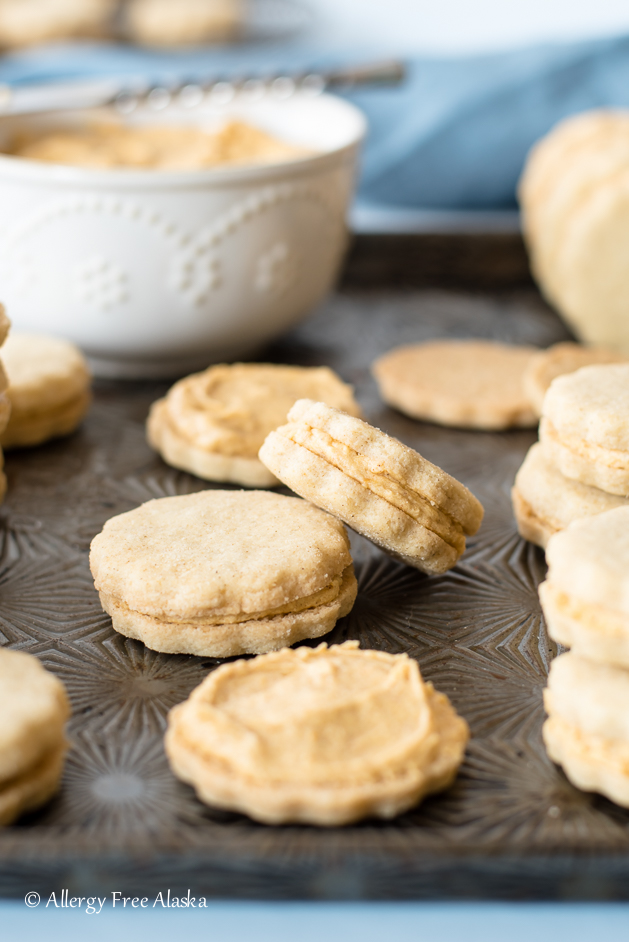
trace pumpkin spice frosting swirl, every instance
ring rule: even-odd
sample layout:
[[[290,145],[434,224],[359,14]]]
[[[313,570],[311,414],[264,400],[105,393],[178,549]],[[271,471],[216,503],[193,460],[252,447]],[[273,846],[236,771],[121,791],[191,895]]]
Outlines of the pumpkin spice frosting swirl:
[[[359,650],[356,640],[339,646],[291,649],[226,665],[213,672],[185,702],[171,711],[165,747],[175,775],[194,786],[200,798],[210,805],[237,810],[266,823],[301,822],[331,826],[349,823],[368,815],[390,818],[414,805],[424,796],[447,787],[454,779],[468,739],[468,726],[454,711],[447,698],[423,682],[417,663],[406,656]]]

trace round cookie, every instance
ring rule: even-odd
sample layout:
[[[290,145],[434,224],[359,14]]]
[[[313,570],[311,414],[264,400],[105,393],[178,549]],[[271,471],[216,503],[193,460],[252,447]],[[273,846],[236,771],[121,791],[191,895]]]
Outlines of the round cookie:
[[[4,720],[0,728],[0,789],[6,782],[19,777],[35,768],[50,752],[58,749],[62,743],[64,726],[69,714],[68,700],[63,685],[54,675],[45,670],[35,656],[0,648],[0,709]]]
[[[596,516],[577,521],[550,539],[547,548],[548,576],[538,589],[550,636],[555,640],[593,661],[629,667],[629,507],[621,507]]]
[[[629,362],[627,356],[604,348],[590,348],[569,342],[562,342],[541,351],[533,356],[524,375],[524,390],[538,417],[542,415],[544,398],[553,380],[559,376],[575,372],[586,366]]]
[[[112,518],[91,544],[90,565],[103,607],[112,617],[113,627],[123,635],[141,640],[154,650],[218,657],[274,651],[307,638],[318,637],[330,631],[338,619],[351,611],[357,590],[346,530],[338,521],[302,500],[259,491],[209,491],[151,501],[128,513]]]
[[[464,486],[413,450],[363,421],[322,404],[302,399],[289,411],[288,424],[269,434],[260,451],[260,458],[278,478],[307,500],[332,514],[392,555],[410,565],[429,573],[442,573],[454,566],[465,550],[465,537],[478,531],[483,515],[482,505]]]
[[[544,548],[553,534],[563,529],[575,520],[601,513],[617,507],[629,506],[629,501],[565,477],[548,460],[541,445],[537,443],[531,447],[517,474],[512,492],[512,501],[519,532],[522,537]]]
[[[30,655],[0,648],[0,708],[3,718],[0,734],[0,825],[9,824],[21,814],[45,803],[57,789],[62,771],[66,748],[64,729],[69,713],[69,706],[64,687],[56,677],[44,669],[38,660]]]
[[[233,38],[244,24],[246,12],[243,0],[168,0],[131,0],[127,7],[126,16],[127,27],[131,37],[144,44],[160,46],[173,46],[212,42]]]
[[[82,37],[98,37],[107,33],[111,18],[117,5],[117,0],[2,0],[0,7],[0,45],[16,47],[56,40],[61,40]]]
[[[0,826],[10,825],[22,815],[46,805],[58,790],[63,771],[67,748],[65,744],[52,751],[34,768],[5,784],[0,784]]]
[[[272,487],[278,483],[276,477],[259,461],[258,452],[268,433],[285,422],[289,410],[300,398],[316,398],[353,415],[360,416],[361,411],[353,396],[352,388],[345,384],[328,367],[310,368],[264,364],[214,365],[204,372],[187,377],[174,385],[164,399],[159,400],[152,406],[147,423],[148,441],[170,465],[193,473],[206,480],[236,483],[252,487]]]
[[[606,607],[629,614],[629,507],[621,507],[598,515],[573,522],[568,528],[552,537],[547,547],[548,579],[568,594],[589,603]]]
[[[11,414],[7,426],[0,436],[0,444],[5,448],[20,447],[36,445],[53,438],[69,434],[76,429],[88,411],[91,400],[91,378],[85,359],[75,345],[63,339],[41,335],[11,332],[0,353],[8,376],[9,386],[8,393],[11,404]]]
[[[559,657],[552,663],[544,699],[549,718],[543,727],[543,736],[549,756],[562,766],[569,779],[578,787],[587,791],[597,791],[619,804],[629,808],[629,671],[592,662],[570,652]]]
[[[534,427],[538,421],[523,390],[523,376],[537,348],[522,346],[512,346],[489,341],[460,340],[440,340],[396,348],[374,362],[372,369],[384,401],[411,417],[450,426],[491,430],[499,430],[514,427]]]
[[[255,819],[270,824],[297,822],[328,826],[347,824],[369,815],[390,818],[415,805],[423,796],[449,787],[462,760],[469,733],[466,723],[455,713],[447,698],[423,682],[416,662],[403,655],[359,650],[354,640],[339,646],[285,650],[251,660],[225,665],[208,676],[186,702],[172,709],[164,744],[175,775],[194,786],[200,798],[208,804],[244,813]]]
[[[540,428],[540,439],[547,457],[565,476],[623,497],[629,494],[629,363],[585,367],[573,373],[559,377],[552,382],[544,401],[543,416]]]
[[[577,521],[550,539],[547,548],[548,578],[538,589],[550,636],[555,640],[593,661],[629,667],[629,507],[623,507]]]

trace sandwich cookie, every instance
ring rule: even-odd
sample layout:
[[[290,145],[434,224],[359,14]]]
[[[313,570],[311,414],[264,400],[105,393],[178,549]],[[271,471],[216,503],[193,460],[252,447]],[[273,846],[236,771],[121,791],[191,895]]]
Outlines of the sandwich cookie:
[[[591,660],[629,668],[629,507],[621,507],[595,516],[576,521],[549,540],[547,547],[548,577],[538,588],[550,636],[557,642],[574,649],[576,653]]]
[[[158,499],[109,520],[91,545],[90,565],[103,608],[111,617],[115,630],[158,651],[220,657],[273,651],[307,638],[315,638],[330,632],[338,619],[351,611],[357,591],[347,533],[338,521],[302,500],[266,492],[210,491],[195,494]]]
[[[270,433],[260,451],[260,458],[273,474],[302,497],[341,520],[393,556],[427,573],[442,573],[454,566],[465,550],[465,537],[477,532],[483,517],[483,506],[463,485],[410,448],[363,421],[318,402],[300,400],[290,411],[287,424]]]
[[[312,398],[323,401],[353,415],[360,416],[361,410],[354,398],[352,388],[345,384],[327,367],[313,368],[260,364],[215,365],[202,373],[190,376],[175,384],[165,398],[156,402],[151,409],[147,425],[148,441],[169,465],[191,472],[206,480],[229,482],[252,487],[272,487],[278,483],[277,478],[259,461],[258,452],[268,433],[285,422],[290,409],[299,398]]]
[[[57,790],[61,778],[67,746],[63,729],[70,712],[64,686],[31,655],[0,648],[0,708],[4,717],[0,733],[0,825],[10,824],[22,814],[35,809],[47,802]]]
[[[520,535],[525,539],[545,548],[551,536],[563,529],[575,520],[601,513],[618,507],[629,506],[629,500],[605,492],[597,488],[567,478],[549,462],[541,445],[537,442],[529,451],[517,474],[512,492],[512,503]]]
[[[543,416],[540,428],[540,438],[546,456],[565,476],[619,496],[629,496],[629,364],[584,367],[574,373],[558,377],[552,382],[544,401]]]
[[[372,368],[384,401],[410,417],[455,427],[493,430],[537,426],[537,418],[524,392],[523,377],[537,348],[522,346],[514,346],[488,341],[462,340],[440,340],[394,349],[376,361]]]
[[[560,656],[552,663],[544,701],[549,717],[543,727],[543,737],[550,758],[561,766],[572,783],[582,790],[599,792],[618,804],[629,808],[629,671],[615,667],[591,662],[573,651]]]
[[[0,435],[0,442],[5,449],[37,445],[54,438],[65,436],[74,431],[85,417],[91,403],[91,376],[84,357],[75,345],[63,339],[42,335],[12,332],[0,352],[8,376],[11,413],[7,426]]]
[[[445,789],[453,782],[469,737],[468,725],[455,713],[447,698],[423,681],[416,662],[406,656],[358,649],[358,642],[352,640],[340,646],[288,649],[251,660],[228,664],[211,673],[186,702],[171,710],[165,741],[166,753],[176,776],[194,787],[200,799],[207,804],[240,812],[266,824],[303,823],[326,826],[344,825],[368,816],[391,818],[415,805],[425,795]]]

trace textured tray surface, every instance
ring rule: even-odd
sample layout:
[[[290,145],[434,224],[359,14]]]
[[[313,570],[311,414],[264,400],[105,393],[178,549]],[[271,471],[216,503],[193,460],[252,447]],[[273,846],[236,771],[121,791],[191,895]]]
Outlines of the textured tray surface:
[[[150,384],[103,385],[84,429],[66,441],[8,456],[9,496],[2,510],[0,585],[0,642],[38,655],[67,684],[74,710],[70,731],[73,744],[61,794],[46,810],[0,833],[0,895],[71,888],[70,895],[119,890],[155,893],[168,887],[213,895],[261,897],[393,898],[437,896],[623,897],[629,883],[629,815],[601,798],[578,793],[546,758],[540,736],[543,713],[541,693],[554,647],[546,635],[535,589],[545,570],[543,554],[517,537],[508,494],[517,469],[535,434],[528,432],[489,434],[448,430],[408,420],[381,405],[367,367],[376,355],[399,343],[436,336],[480,336],[545,345],[565,337],[564,328],[531,291],[496,297],[438,292],[347,294],[334,298],[322,312],[264,354],[270,360],[308,364],[329,363],[354,385],[370,420],[414,447],[466,483],[486,506],[486,521],[457,569],[442,577],[430,579],[389,559],[359,537],[353,540],[361,590],[354,610],[326,640],[359,639],[362,645],[417,656],[425,677],[448,695],[471,726],[473,737],[461,775],[452,789],[390,823],[372,823],[331,831],[300,827],[268,828],[236,815],[207,809],[170,774],[161,745],[168,709],[187,696],[217,661],[158,654],[115,634],[100,607],[88,569],[88,544],[108,518],[151,498],[200,490],[205,483],[165,466],[144,443],[144,422],[149,404],[164,389]]]

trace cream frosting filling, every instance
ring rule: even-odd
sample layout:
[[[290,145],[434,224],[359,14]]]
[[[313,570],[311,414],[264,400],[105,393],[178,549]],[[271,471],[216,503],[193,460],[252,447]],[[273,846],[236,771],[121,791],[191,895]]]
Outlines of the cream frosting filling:
[[[374,468],[373,460],[360,454],[345,444],[336,440],[327,432],[301,422],[288,425],[277,431],[290,440],[326,461],[417,522],[437,535],[461,554],[465,551],[465,537],[463,528],[458,521],[394,477],[381,467]]]
[[[273,661],[219,675],[204,693],[196,693],[180,710],[188,714],[181,732],[191,747],[209,760],[218,760],[241,775],[263,782],[300,783],[319,786],[384,781],[400,776],[409,765],[429,765],[440,745],[428,696],[430,688],[424,684],[415,663],[401,656],[389,665],[380,662],[376,652],[360,652],[352,665],[353,647],[330,649],[340,654],[322,658],[320,649],[297,649],[298,660],[281,651]],[[367,653],[376,655],[373,661],[359,657]],[[301,650],[311,651],[311,656],[298,654]]]
[[[602,465],[614,469],[629,471],[629,452],[613,449],[598,445],[581,438],[558,431],[549,418],[543,418],[543,434],[553,441],[562,445],[570,451],[596,465]]]
[[[544,702],[546,710],[550,715],[549,723],[553,723],[555,735],[560,734],[563,741],[562,758],[568,758],[570,753],[578,749],[588,760],[600,768],[608,767],[625,775],[629,778],[629,742],[615,739],[611,739],[589,732],[584,731],[553,712],[553,702],[548,690],[544,690]]]
[[[110,599],[123,611],[130,614],[136,611],[158,622],[169,624],[208,626],[233,625],[269,619],[289,614],[295,614],[330,604],[337,599],[353,571],[352,564],[340,574],[334,577],[329,585],[311,595],[292,600],[278,607],[256,612],[243,612],[235,614],[218,614],[204,613],[200,615],[175,615],[163,612],[161,617],[152,612],[131,609],[125,602],[115,596],[101,590],[100,594],[105,603]]]
[[[350,387],[341,382],[329,368],[307,368],[258,364],[235,364],[230,366],[215,366],[202,373],[187,377],[175,384],[166,396],[164,413],[172,429],[180,436],[199,449],[231,457],[246,457],[258,460],[258,453],[267,435],[283,423],[295,402],[301,398],[310,397],[323,401],[352,415],[361,415]]]
[[[574,597],[547,579],[540,587],[540,595],[543,605],[548,609],[549,621],[552,622],[552,615],[556,614],[582,626],[596,635],[618,636],[622,638],[629,637],[629,614],[600,605],[591,603]]]
[[[15,141],[7,153],[31,160],[94,168],[127,168],[139,170],[194,170],[231,165],[278,163],[308,156],[311,152],[279,140],[260,129],[239,121],[231,121],[218,131],[211,132],[195,126],[177,125],[148,126],[136,127],[119,123],[95,123],[79,129],[62,129],[46,132],[38,137]]]

